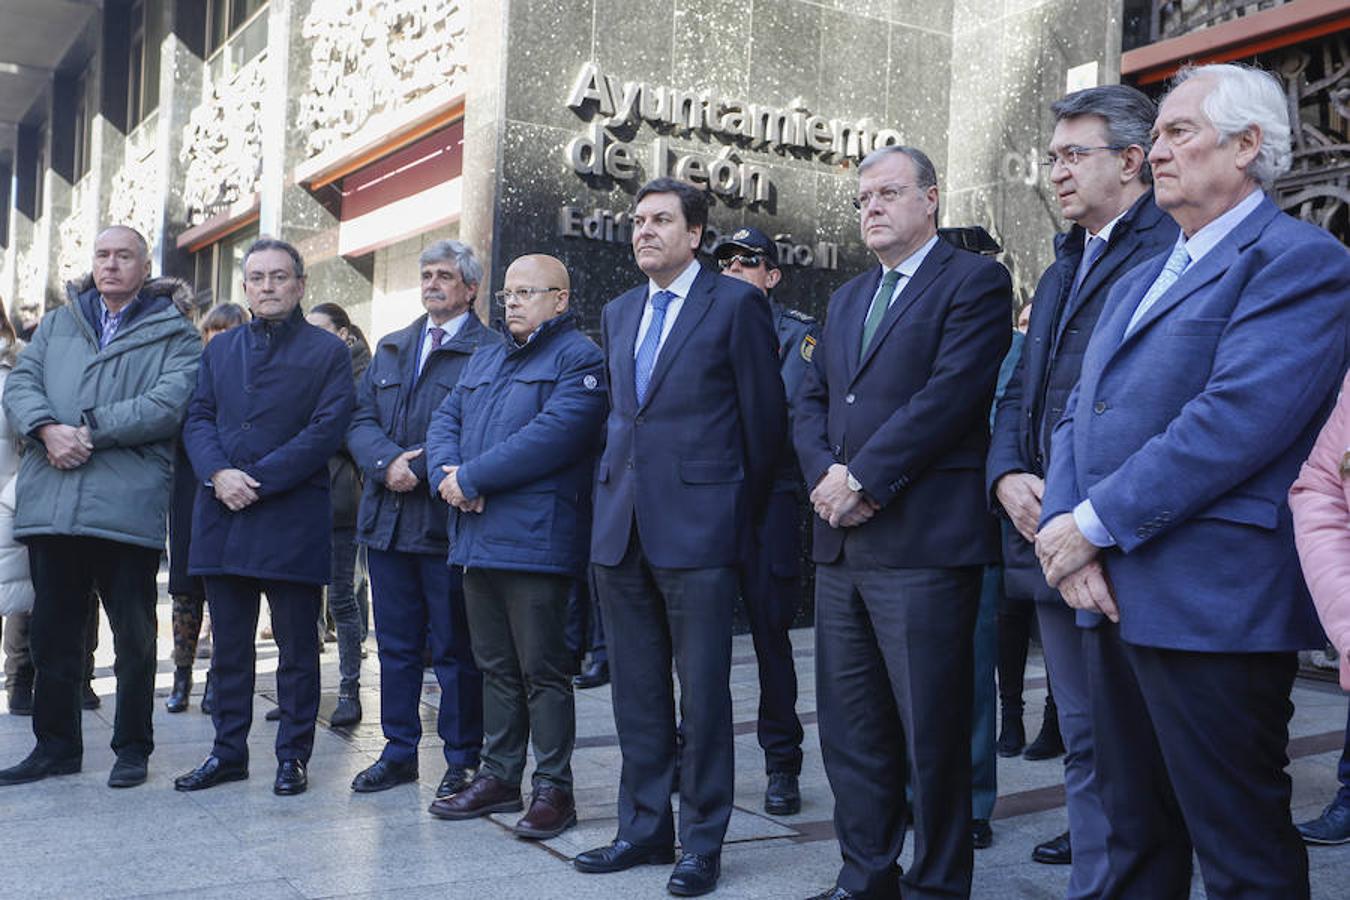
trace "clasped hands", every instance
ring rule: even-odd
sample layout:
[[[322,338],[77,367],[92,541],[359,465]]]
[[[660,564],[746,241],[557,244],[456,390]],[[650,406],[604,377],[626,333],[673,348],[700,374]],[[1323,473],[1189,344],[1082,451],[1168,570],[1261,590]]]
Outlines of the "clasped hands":
[[[258,501],[259,497],[257,489],[261,487],[260,483],[246,472],[236,468],[227,468],[216,471],[210,478],[216,498],[233,512],[239,511]]]
[[[38,437],[45,447],[48,461],[53,467],[62,470],[74,469],[88,461],[92,454],[93,447],[91,430],[86,425],[74,426],[57,423],[51,423],[38,428]]]
[[[844,464],[834,463],[825,473],[810,494],[810,500],[815,512],[833,528],[852,527],[866,522],[880,509],[880,505],[860,492],[852,490],[848,485],[848,469]]]
[[[450,505],[463,512],[470,513],[481,513],[485,505],[484,497],[480,496],[471,500],[465,496],[458,482],[457,473],[459,466],[442,465],[442,471],[446,473],[438,488],[438,492],[442,499]]]

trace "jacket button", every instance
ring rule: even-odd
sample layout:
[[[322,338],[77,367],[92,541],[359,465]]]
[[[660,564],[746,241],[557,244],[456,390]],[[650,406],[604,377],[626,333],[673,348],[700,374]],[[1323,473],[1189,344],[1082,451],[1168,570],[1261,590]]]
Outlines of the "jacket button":
[[[386,463],[384,459],[378,459],[377,462],[377,466],[382,466]]]
[[[635,424],[645,424],[645,418],[642,414],[635,417]]]
[[[240,426],[241,430],[246,431],[251,430],[251,423],[244,421]]]
[[[625,467],[630,470],[634,468],[634,464],[632,458],[626,461]]]
[[[1099,400],[1094,405],[1093,409],[1096,414],[1101,414],[1105,412],[1107,408],[1106,402]]]
[[[856,396],[852,393],[848,393],[845,397],[845,403],[851,405],[855,402]]]
[[[834,445],[833,450],[834,455],[838,455],[842,453],[842,449],[841,445]]]

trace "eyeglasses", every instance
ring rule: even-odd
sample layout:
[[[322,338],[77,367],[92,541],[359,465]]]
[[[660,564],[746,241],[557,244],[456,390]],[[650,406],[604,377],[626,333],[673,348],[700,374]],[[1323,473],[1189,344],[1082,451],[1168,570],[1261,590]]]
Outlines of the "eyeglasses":
[[[536,295],[562,291],[562,288],[542,288],[533,287],[514,290],[501,290],[495,293],[495,298],[504,305],[515,299],[522,303],[527,301]]]
[[[756,268],[765,262],[765,255],[756,253],[749,253],[747,254],[737,254],[718,259],[717,264],[721,270],[727,270],[734,264],[738,263],[745,268]]]
[[[862,192],[852,199],[852,203],[855,209],[862,210],[868,208],[874,198],[888,205],[898,199],[903,190],[918,186],[911,183],[910,185],[888,185],[875,192]]]
[[[278,271],[267,273],[252,273],[245,277],[246,283],[251,286],[259,287],[268,282],[277,287],[284,287],[298,277],[290,273]]]
[[[1049,153],[1041,160],[1041,165],[1048,169],[1053,169],[1056,164],[1061,164],[1067,167],[1076,167],[1080,162],[1082,157],[1096,151],[1121,152],[1130,145],[1107,145],[1094,147],[1084,146],[1069,146],[1059,153]]]

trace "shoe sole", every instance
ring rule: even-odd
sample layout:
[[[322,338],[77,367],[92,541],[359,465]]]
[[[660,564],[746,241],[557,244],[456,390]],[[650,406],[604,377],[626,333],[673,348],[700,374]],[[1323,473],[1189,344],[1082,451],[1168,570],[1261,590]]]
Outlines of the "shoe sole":
[[[12,708],[8,711],[10,715],[21,717],[32,717],[32,708],[22,709],[14,709]]]
[[[667,885],[667,889],[670,894],[676,896],[687,897],[702,896],[711,893],[716,890],[717,883],[715,880],[712,884],[705,888],[697,889],[692,889],[670,884]]]
[[[209,789],[227,783],[245,780],[249,778],[248,771],[232,773],[220,777],[208,784],[189,786],[181,785],[178,780],[175,780],[174,785],[175,790],[182,792],[190,792]]]
[[[1072,864],[1072,858],[1049,858],[1039,857],[1033,853],[1031,858],[1033,862],[1044,865],[1063,866]]]
[[[675,855],[673,849],[669,852],[655,851],[643,858],[627,865],[618,867],[606,866],[596,866],[580,862],[579,859],[573,859],[574,868],[581,872],[591,874],[608,874],[620,872],[643,865],[672,865],[675,861]]]
[[[512,828],[517,837],[530,840],[547,840],[557,837],[569,829],[575,826],[577,822],[575,811],[559,828],[546,830],[540,829],[523,828],[518,824]]]
[[[428,812],[433,816],[440,819],[454,821],[461,821],[484,817],[490,814],[502,812],[520,812],[524,810],[523,800],[514,802],[508,801],[470,811],[462,812],[455,811],[451,812],[437,810],[434,805],[428,808]]]
[[[0,786],[11,786],[32,783],[51,777],[79,774],[83,765],[78,764],[56,766],[39,775],[24,778],[0,780]]]
[[[124,778],[116,779],[109,777],[107,784],[109,788],[120,789],[135,787],[144,784],[148,779],[148,775],[141,775],[135,778]]]
[[[291,786],[289,785],[284,787],[276,785],[273,786],[273,794],[279,796],[294,796],[306,793],[308,785],[306,784]]]
[[[766,802],[763,809],[767,814],[775,816],[789,816],[798,814],[801,810],[801,803],[799,799],[797,802],[780,805],[772,805]]]
[[[360,786],[354,781],[351,786],[351,790],[356,793],[376,793],[386,791],[402,785],[414,783],[418,780],[416,774],[410,778],[402,779],[396,781],[370,786]]]
[[[1026,751],[1021,755],[1025,760],[1032,761],[1045,761],[1055,759],[1064,755],[1065,750],[1061,750],[1051,753]]]
[[[1336,839],[1319,838],[1301,834],[1302,839],[1305,843],[1320,846],[1329,846],[1340,845],[1350,843],[1350,836]]]

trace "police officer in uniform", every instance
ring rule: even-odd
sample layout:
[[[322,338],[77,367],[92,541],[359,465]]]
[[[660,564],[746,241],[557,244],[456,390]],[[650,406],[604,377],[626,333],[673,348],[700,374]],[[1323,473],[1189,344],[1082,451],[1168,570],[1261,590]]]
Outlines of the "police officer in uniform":
[[[801,803],[798,781],[802,762],[802,727],[795,710],[797,682],[788,632],[800,601],[802,477],[790,439],[784,447],[764,520],[759,525],[754,552],[741,573],[741,594],[748,613],[759,671],[761,693],[757,727],[759,742],[765,754],[768,782],[763,805],[771,815],[791,815],[800,811]],[[782,279],[776,244],[758,229],[743,226],[719,243],[714,254],[723,273],[755,285],[769,297],[789,411],[809,365],[820,330],[815,318],[774,301],[771,290]]]

